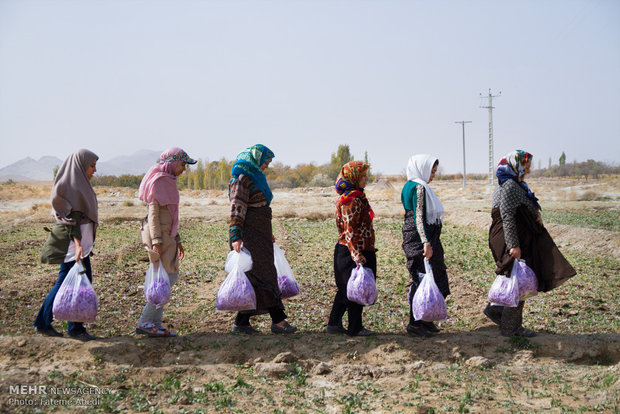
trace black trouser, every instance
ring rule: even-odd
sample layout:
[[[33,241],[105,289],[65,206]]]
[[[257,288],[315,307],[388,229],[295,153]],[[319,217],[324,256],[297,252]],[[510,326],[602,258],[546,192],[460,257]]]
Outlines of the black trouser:
[[[517,307],[499,306],[495,306],[488,303],[487,308],[488,312],[497,318],[501,318],[500,329],[501,335],[510,336],[516,333],[518,329],[522,326],[522,317],[524,305],[524,301],[520,301]]]
[[[288,317],[283,310],[276,306],[268,309],[270,315],[272,320],[272,323],[276,324],[286,319]],[[238,326],[250,326],[250,317],[254,315],[248,313],[237,313],[235,320],[235,324]]]
[[[348,334],[355,335],[363,328],[362,319],[362,313],[364,306],[348,300],[346,290],[347,284],[353,269],[357,267],[351,256],[347,247],[340,244],[336,244],[334,252],[334,270],[336,283],[338,290],[335,296],[330,315],[328,324],[331,326],[341,326],[344,313],[348,311]],[[371,268],[376,279],[376,252],[362,251],[362,253],[366,259],[365,267]]]

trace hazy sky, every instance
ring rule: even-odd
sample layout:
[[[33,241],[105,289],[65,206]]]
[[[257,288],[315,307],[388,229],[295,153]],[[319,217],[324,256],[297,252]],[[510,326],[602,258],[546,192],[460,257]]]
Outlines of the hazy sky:
[[[467,172],[488,172],[488,111],[481,95],[502,93],[494,102],[495,163],[508,151],[518,148],[534,153],[534,167],[555,163],[564,150],[568,162],[594,159],[617,164],[620,160],[620,0],[420,1],[259,1],[120,0],[62,1],[0,0],[0,168],[27,156],[37,159],[44,155],[64,156],[83,146],[96,152],[102,160],[144,149],[160,150],[180,145],[194,157],[213,160],[223,157],[230,159],[247,146],[260,142],[272,148],[277,160],[290,165],[327,162],[339,144],[348,144],[358,160],[367,152],[375,172],[400,173],[413,153],[432,153],[439,157],[444,172],[462,172],[462,128],[454,122],[466,119]]]

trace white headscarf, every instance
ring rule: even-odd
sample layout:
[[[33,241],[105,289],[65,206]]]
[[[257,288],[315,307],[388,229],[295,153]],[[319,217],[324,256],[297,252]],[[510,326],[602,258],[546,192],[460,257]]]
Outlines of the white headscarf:
[[[407,167],[407,179],[410,181],[416,182],[424,186],[425,190],[426,212],[426,220],[428,224],[437,224],[442,222],[444,218],[444,208],[442,204],[435,193],[428,184],[433,166],[438,159],[428,154],[419,154],[410,157]]]

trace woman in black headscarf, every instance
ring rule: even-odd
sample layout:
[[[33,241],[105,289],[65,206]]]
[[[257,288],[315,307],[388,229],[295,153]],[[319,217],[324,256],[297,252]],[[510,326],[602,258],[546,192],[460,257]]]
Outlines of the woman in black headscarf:
[[[510,153],[500,161],[496,173],[498,184],[493,194],[492,211],[492,222],[489,232],[489,245],[496,263],[496,274],[509,277],[515,260],[523,259],[536,275],[538,282],[538,291],[546,292],[557,287],[576,274],[575,270],[562,255],[544,226],[540,213],[541,208],[537,199],[524,180],[525,176],[530,172],[532,155],[521,150],[517,150]],[[517,307],[494,306],[489,303],[483,313],[499,326],[501,335],[506,336],[519,336],[532,337],[537,333],[522,326],[522,317],[524,302],[520,301]]]

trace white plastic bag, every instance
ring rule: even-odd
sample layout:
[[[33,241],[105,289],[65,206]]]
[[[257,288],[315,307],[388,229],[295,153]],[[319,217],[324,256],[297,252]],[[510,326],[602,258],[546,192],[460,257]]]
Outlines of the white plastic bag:
[[[160,261],[154,263],[150,263],[146,273],[144,288],[145,295],[147,302],[158,307],[162,306],[169,301],[171,294],[171,287],[168,275]]]
[[[412,299],[411,307],[415,320],[432,321],[438,321],[445,320],[447,316],[447,309],[445,300],[434,280],[434,276],[429,261],[424,259],[426,273],[421,277],[421,281]]]
[[[92,285],[89,281],[81,261],[79,261],[70,269],[59,289],[54,299],[52,311],[55,320],[65,320],[73,322],[79,322],[90,323],[95,321],[98,307],[98,301]]]
[[[233,250],[229,253],[226,260],[225,269],[229,274],[221,285],[218,291],[216,301],[216,311],[235,311],[252,310],[256,309],[256,294],[245,272],[250,271],[252,267],[252,262],[251,255],[244,247],[239,254]]]
[[[528,267],[525,260],[518,260],[520,261],[515,260],[511,274],[512,273],[516,274],[519,290],[519,299],[522,300],[536,296],[538,292],[538,281],[536,276],[532,269]]]
[[[347,296],[348,300],[363,305],[373,305],[376,301],[378,294],[374,274],[370,268],[361,266],[358,266],[353,269],[347,284]]]
[[[511,276],[507,277],[503,275],[498,275],[491,287],[488,294],[488,299],[491,304],[497,306],[517,307],[519,303],[519,287],[516,272],[518,264],[516,260],[511,271]]]
[[[274,263],[276,268],[279,288],[283,299],[289,298],[300,294],[300,291],[292,270],[286,259],[284,251],[275,243],[273,244],[274,254]]]

